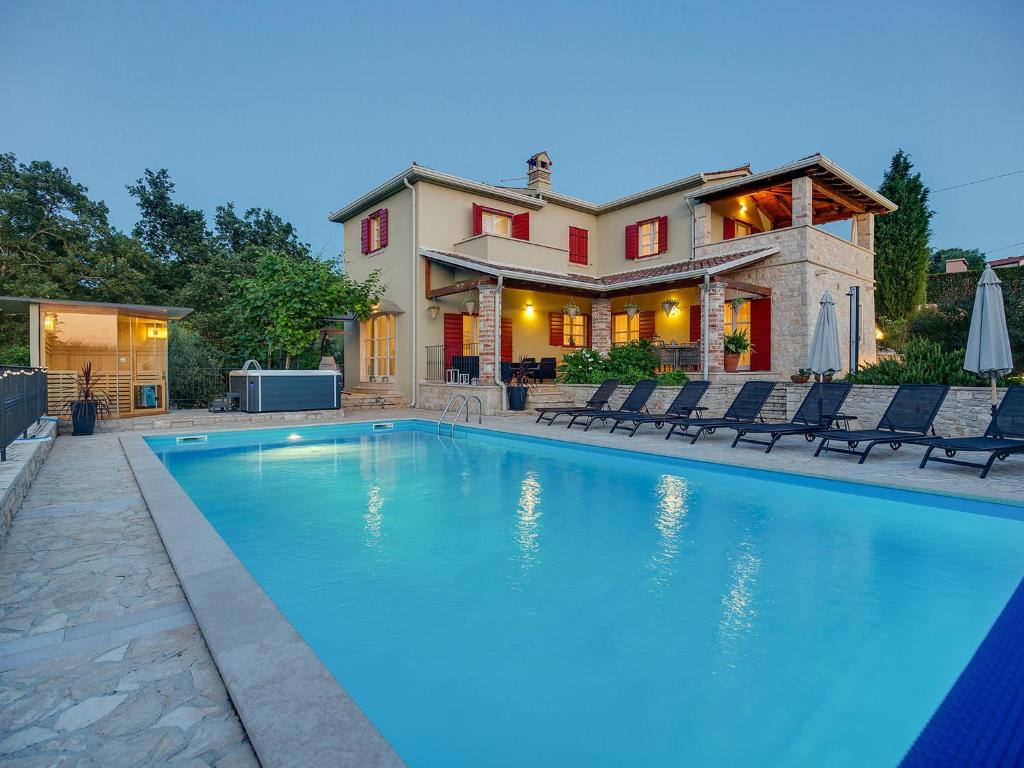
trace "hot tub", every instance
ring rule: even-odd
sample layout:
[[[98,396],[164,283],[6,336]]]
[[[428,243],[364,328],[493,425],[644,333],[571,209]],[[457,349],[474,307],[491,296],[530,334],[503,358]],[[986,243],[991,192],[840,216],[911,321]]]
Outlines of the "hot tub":
[[[340,409],[340,372],[328,370],[263,370],[248,363],[242,369],[229,372],[229,391],[239,395],[239,410],[248,413]]]

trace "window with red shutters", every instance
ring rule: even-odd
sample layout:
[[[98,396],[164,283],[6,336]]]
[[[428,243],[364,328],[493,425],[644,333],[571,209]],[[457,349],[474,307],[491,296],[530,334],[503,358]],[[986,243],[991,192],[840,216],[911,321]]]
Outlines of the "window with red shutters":
[[[689,322],[689,340],[691,343],[699,341],[702,335],[702,309],[700,305],[693,305],[690,307]]]
[[[375,211],[361,221],[361,253],[366,254],[373,253],[386,247],[388,243],[388,209],[384,208]]]
[[[500,350],[500,362],[513,362],[513,341],[512,337],[513,327],[511,318],[501,318],[501,325]]]
[[[764,371],[771,370],[771,348],[772,344],[771,321],[771,298],[763,298],[750,301],[750,340],[752,348],[750,355],[750,371]]]
[[[570,226],[569,229],[569,259],[570,263],[581,264],[585,265],[588,264],[588,241],[589,235],[588,230]]]
[[[637,259],[639,256],[639,249],[638,224],[630,224],[625,227],[625,259]]]
[[[370,252],[370,221],[368,217],[361,220],[361,253],[366,254]]]
[[[463,354],[464,329],[462,313],[445,313],[443,330],[444,346],[445,368],[452,368],[452,358]]]
[[[529,212],[525,213],[512,215],[511,226],[511,238],[529,241],[530,237],[530,229]]]
[[[658,218],[658,254],[668,251],[668,216],[662,216]]]
[[[472,206],[472,235],[477,236],[483,234],[483,207],[475,203]]]
[[[388,244],[388,209],[385,208],[378,211],[379,225],[380,248],[385,248]]]
[[[725,217],[723,225],[723,240],[729,240],[735,238],[736,234],[735,225],[735,220]]]
[[[656,313],[653,311],[643,311],[639,313],[639,339],[648,339],[652,338],[656,335],[655,326]]]
[[[564,321],[562,312],[549,312],[549,346],[559,347],[563,346],[563,337]]]

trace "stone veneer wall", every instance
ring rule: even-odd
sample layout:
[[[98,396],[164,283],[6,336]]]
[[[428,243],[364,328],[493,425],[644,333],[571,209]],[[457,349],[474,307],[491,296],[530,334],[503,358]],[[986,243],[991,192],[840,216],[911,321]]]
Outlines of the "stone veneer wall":
[[[466,385],[421,381],[418,386],[418,394],[417,407],[430,410],[442,411],[453,394],[460,393],[468,396],[474,395],[480,398],[484,415],[494,415],[502,412],[502,389],[496,385]],[[449,418],[455,415],[450,413]]]
[[[935,429],[938,435],[954,437],[981,434],[987,428],[991,415],[990,391],[986,388],[966,387],[952,387],[935,421]],[[860,385],[854,386],[843,407],[844,412],[858,417],[850,426],[855,429],[874,428],[896,390],[896,386]],[[788,420],[794,415],[811,385],[786,382],[777,385],[763,412],[765,420]],[[713,383],[700,404],[708,408],[704,415],[711,417],[721,416],[739,391],[742,382]],[[595,385],[557,385],[574,404],[583,406],[596,389]],[[669,405],[679,391],[679,387],[658,387],[648,406],[651,411],[659,412]],[[619,386],[611,401],[616,408],[628,393],[630,386]],[[999,397],[1006,393],[1000,390]]]
[[[7,450],[8,459],[0,464],[0,533],[0,543],[2,543],[9,529],[15,512],[20,506],[26,495],[31,484],[50,451],[56,438],[56,422],[46,421],[38,433],[36,439],[13,443]]]

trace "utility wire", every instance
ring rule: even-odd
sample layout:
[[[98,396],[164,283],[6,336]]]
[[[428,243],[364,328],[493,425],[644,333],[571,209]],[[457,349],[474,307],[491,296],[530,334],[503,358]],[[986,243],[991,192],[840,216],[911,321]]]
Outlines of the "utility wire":
[[[1021,169],[1010,172],[994,176],[968,182],[934,190],[929,190],[933,193],[941,192],[973,185],[1014,175],[1024,173],[1024,169]]]
[[[997,252],[1003,250],[1020,246],[1024,246],[1024,242],[1020,242],[984,251],[986,255]]]

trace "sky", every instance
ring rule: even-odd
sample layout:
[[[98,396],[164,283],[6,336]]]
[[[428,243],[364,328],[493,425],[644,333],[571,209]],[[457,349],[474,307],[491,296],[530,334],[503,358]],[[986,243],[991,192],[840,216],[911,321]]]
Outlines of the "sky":
[[[758,172],[819,151],[876,188],[893,153],[902,146],[933,190],[1024,169],[1024,3],[1017,1],[864,2],[840,6],[821,2],[628,4],[620,2],[482,4],[302,2],[51,2],[0,0],[0,151],[61,165],[110,207],[112,223],[130,231],[137,212],[125,188],[147,169],[168,168],[182,201],[211,213],[221,203],[270,208],[297,226],[303,240],[330,257],[341,252],[341,226],[327,222],[327,215],[415,162],[470,179],[491,182],[523,176],[527,157],[544,148],[553,158],[553,188],[598,203],[701,171],[750,164]],[[992,181],[933,194],[933,247],[978,247],[995,258],[1024,253],[1024,172]]]

